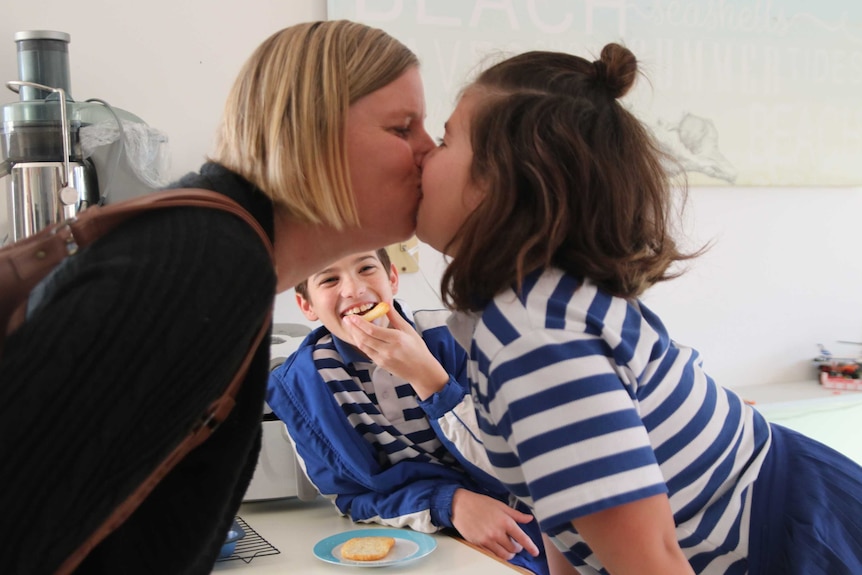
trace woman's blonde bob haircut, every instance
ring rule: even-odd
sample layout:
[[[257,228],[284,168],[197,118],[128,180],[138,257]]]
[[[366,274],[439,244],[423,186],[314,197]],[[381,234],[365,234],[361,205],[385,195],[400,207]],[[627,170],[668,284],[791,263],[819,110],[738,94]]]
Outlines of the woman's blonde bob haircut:
[[[359,223],[349,173],[346,151],[346,129],[348,109],[354,102],[394,81],[412,66],[418,66],[418,58],[407,47],[381,30],[346,20],[311,22],[288,27],[272,35],[259,46],[244,65],[228,97],[212,160],[239,174],[261,189],[275,204],[303,222],[328,224],[338,229]]]

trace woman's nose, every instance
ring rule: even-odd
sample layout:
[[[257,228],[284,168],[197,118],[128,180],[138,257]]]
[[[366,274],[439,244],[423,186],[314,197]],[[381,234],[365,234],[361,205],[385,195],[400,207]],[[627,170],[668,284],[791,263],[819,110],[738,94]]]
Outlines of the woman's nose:
[[[433,150],[427,153],[423,156],[419,165],[421,170],[425,170],[425,164],[426,164],[428,160],[433,154],[431,153]]]
[[[423,128],[418,138],[417,144],[414,148],[415,152],[415,161],[418,167],[423,165],[424,159],[430,151],[436,147],[434,141],[424,128]]]

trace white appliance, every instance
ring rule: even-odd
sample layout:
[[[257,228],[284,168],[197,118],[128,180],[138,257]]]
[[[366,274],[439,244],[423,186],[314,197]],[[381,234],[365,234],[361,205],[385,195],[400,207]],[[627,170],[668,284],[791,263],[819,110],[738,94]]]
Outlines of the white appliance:
[[[318,491],[307,478],[297,460],[294,448],[288,436],[284,423],[273,414],[269,406],[265,406],[262,425],[263,430],[261,450],[253,477],[244,497],[243,501],[254,501],[295,497],[305,501],[314,500],[318,495]],[[299,345],[312,328],[305,325],[290,323],[276,323],[273,327],[270,370],[282,364],[286,359]]]

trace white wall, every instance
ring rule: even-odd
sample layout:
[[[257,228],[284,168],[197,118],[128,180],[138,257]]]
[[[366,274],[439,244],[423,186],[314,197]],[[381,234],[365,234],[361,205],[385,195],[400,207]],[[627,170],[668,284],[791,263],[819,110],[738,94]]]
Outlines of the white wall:
[[[711,188],[691,189],[685,217],[685,233],[692,245],[714,242],[706,254],[688,263],[688,271],[681,278],[653,287],[644,297],[645,304],[662,317],[673,338],[702,352],[706,368],[718,382],[729,387],[798,381],[815,377],[811,361],[818,351],[816,343],[823,343],[834,352],[858,354],[862,347],[835,343],[837,339],[862,342],[862,188]],[[431,305],[437,300],[425,277],[415,274],[401,277],[405,292],[418,295],[407,299],[416,306]],[[419,255],[421,268],[437,291],[442,258],[425,246]]]
[[[690,263],[689,274],[652,290],[645,302],[663,317],[674,338],[701,350],[707,367],[720,383],[730,386],[793,381],[814,377],[811,360],[817,353],[816,343],[823,343],[835,352],[857,354],[862,347],[837,344],[836,340],[862,341],[862,258],[860,252],[862,189],[754,188],[701,188],[692,191],[690,234],[702,240],[714,240],[714,248],[703,257]]]
[[[712,251],[692,263],[688,275],[650,291],[644,301],[664,318],[674,338],[702,351],[707,367],[720,383],[730,386],[800,380],[813,376],[810,363],[819,341],[842,352],[857,353],[859,347],[832,345],[837,340],[862,341],[862,191],[858,188],[700,188],[692,190],[686,229],[695,241],[715,241]],[[73,5],[55,0],[30,3],[17,0],[0,18],[0,82],[18,79],[14,33],[21,30],[50,29],[71,33],[70,53],[72,92],[76,99],[100,98],[137,115],[169,135],[173,177],[197,168],[210,150],[224,98],[243,61],[267,35],[289,24],[326,17],[325,0],[142,1],[81,0]],[[415,308],[440,306],[436,293],[442,259],[424,245],[420,253],[421,273],[402,276],[402,296]],[[276,322],[303,322],[288,292],[277,299]],[[0,104],[15,101],[16,95],[0,89]],[[439,134],[439,126],[428,127],[432,134]]]
[[[326,0],[150,0],[146,2],[132,2],[128,0],[81,0],[73,5],[57,0],[44,0],[36,3],[13,0],[0,19],[0,105],[17,101],[17,95],[5,88],[5,82],[18,79],[15,32],[45,29],[67,32],[72,36],[69,51],[72,94],[77,101],[97,97],[136,115],[168,135],[171,160],[169,177],[173,179],[199,167],[211,149],[225,98],[242,64],[260,42],[277,30],[296,23],[326,18]],[[304,321],[294,310],[293,297],[279,297],[277,317],[278,321]],[[5,199],[0,197],[0,241],[5,235]]]
[[[19,31],[45,29],[62,31],[71,34],[70,53],[71,90],[75,99],[99,98],[139,116],[151,126],[168,133],[172,155],[172,174],[176,176],[199,167],[210,148],[226,95],[241,65],[259,43],[278,29],[302,21],[326,18],[325,0],[152,0],[145,2],[122,0],[82,0],[73,4],[56,0],[33,2],[12,0],[0,19],[0,104],[16,101],[18,96],[5,89],[5,81],[18,79],[14,34]]]

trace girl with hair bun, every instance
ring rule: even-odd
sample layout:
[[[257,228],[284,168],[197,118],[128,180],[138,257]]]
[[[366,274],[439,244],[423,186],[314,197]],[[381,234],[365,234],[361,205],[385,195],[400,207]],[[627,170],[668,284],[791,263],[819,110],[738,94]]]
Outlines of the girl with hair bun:
[[[659,318],[638,299],[650,286],[681,274],[679,266],[703,251],[684,251],[674,238],[674,193],[685,193],[685,182],[672,183],[664,168],[667,160],[645,127],[618,101],[630,91],[639,72],[636,57],[622,45],[607,44],[596,62],[564,53],[528,52],[495,64],[464,89],[439,146],[423,159],[423,192],[417,228],[418,237],[451,258],[442,280],[443,301],[455,312],[449,319],[450,330],[470,355],[469,377],[484,445],[495,473],[514,495],[530,507],[545,533],[580,574],[862,574],[862,467],[814,440],[770,422],[733,392],[718,385],[704,370],[698,352],[673,340]]]

